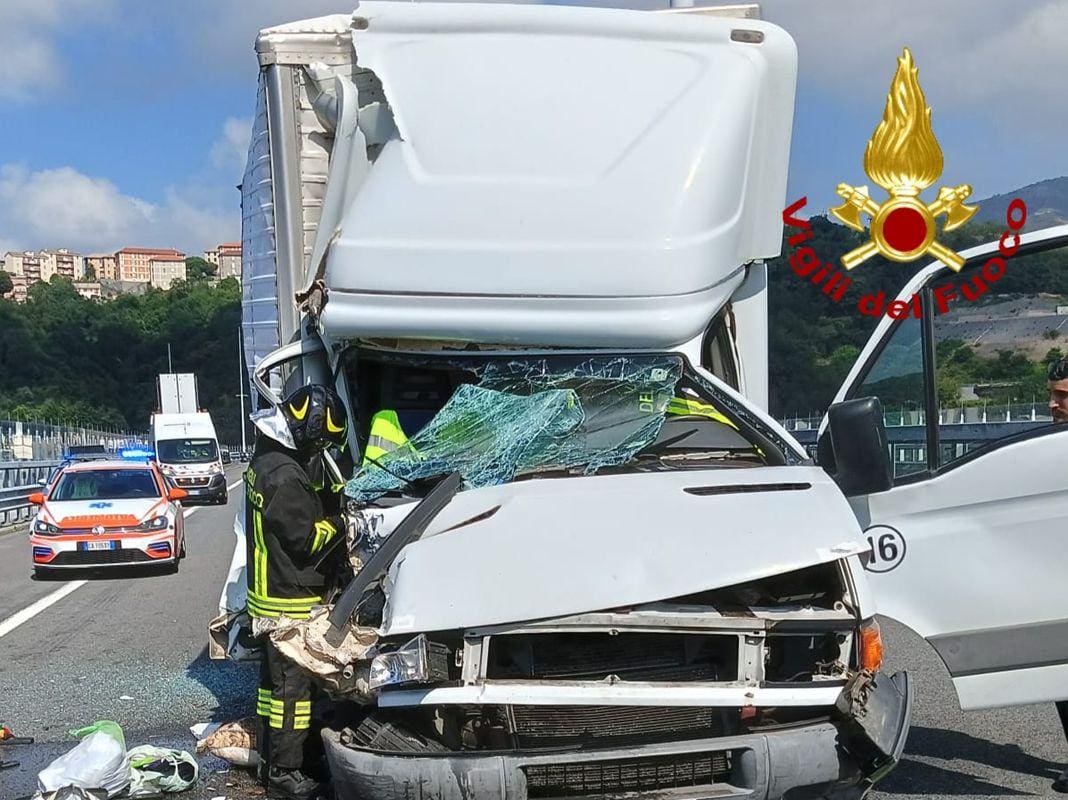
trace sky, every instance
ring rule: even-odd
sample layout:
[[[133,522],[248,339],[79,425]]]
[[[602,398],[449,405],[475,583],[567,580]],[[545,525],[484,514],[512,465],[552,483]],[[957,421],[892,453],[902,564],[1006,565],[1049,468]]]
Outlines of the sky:
[[[257,65],[252,45],[259,28],[327,13],[351,13],[356,0],[4,0],[0,9],[0,251],[62,246],[81,252],[112,251],[124,245],[174,247],[191,254],[240,237],[239,183],[255,98]],[[911,48],[946,162],[940,185],[971,184],[978,199],[1068,172],[1068,0],[764,0],[763,18],[786,29],[796,40],[800,59],[787,201],[807,195],[811,214],[835,203],[834,185],[869,183],[860,166],[864,147],[880,118],[889,84],[903,45]],[[645,8],[662,7],[666,0],[588,0],[582,4]]]

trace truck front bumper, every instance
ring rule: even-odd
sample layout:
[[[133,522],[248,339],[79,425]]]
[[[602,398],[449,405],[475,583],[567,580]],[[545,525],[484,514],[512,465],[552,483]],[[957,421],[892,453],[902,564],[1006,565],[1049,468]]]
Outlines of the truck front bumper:
[[[607,749],[493,753],[459,752],[440,754],[387,754],[346,746],[337,731],[324,730],[323,737],[336,795],[351,800],[410,800],[527,800],[628,795],[635,798],[784,798],[859,798],[897,763],[903,750],[911,711],[911,692],[905,672],[892,676],[878,675],[864,703],[878,709],[878,721],[867,716],[862,709],[847,716],[742,735]],[[858,715],[867,724],[856,724]]]
[[[183,501],[184,505],[226,504],[228,498],[225,474],[213,475],[207,486],[198,486],[184,485],[179,481],[178,486],[188,492],[188,497]]]

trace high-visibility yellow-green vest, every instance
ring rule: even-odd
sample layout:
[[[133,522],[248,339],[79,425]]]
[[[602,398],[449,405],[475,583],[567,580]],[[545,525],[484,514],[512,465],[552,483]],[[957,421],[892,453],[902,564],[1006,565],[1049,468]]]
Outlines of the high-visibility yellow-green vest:
[[[372,418],[368,442],[364,450],[364,457],[362,465],[365,468],[372,463],[371,459],[377,460],[396,449],[406,444],[408,440],[402,429],[396,412],[392,410],[379,410]]]
[[[675,396],[671,399],[666,410],[666,415],[671,416],[698,415],[723,423],[737,430],[736,425],[712,405],[693,399]]]

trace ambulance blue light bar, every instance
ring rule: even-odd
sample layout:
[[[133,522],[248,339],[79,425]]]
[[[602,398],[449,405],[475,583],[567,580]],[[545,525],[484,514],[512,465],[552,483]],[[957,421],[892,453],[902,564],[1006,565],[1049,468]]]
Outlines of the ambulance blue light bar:
[[[150,448],[142,448],[133,447],[120,449],[118,453],[120,459],[127,460],[133,460],[146,461],[155,459],[155,452]]]

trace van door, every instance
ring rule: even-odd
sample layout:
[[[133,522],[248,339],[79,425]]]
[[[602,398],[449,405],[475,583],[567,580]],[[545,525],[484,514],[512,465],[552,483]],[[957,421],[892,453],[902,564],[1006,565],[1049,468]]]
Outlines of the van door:
[[[894,468],[894,485],[889,491],[851,499],[872,549],[866,566],[880,612],[911,627],[931,643],[949,670],[964,710],[1068,698],[1068,424],[1054,424],[1049,413],[1046,365],[1068,353],[1068,225],[1020,237],[1023,243],[996,280],[998,263],[983,271],[998,242],[975,249],[960,274],[934,267],[921,272],[898,298],[906,300],[918,293],[922,318],[883,319],[836,397],[836,401],[869,396],[881,398]]]

